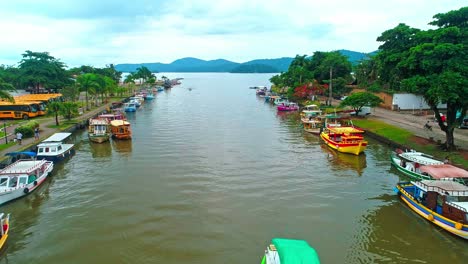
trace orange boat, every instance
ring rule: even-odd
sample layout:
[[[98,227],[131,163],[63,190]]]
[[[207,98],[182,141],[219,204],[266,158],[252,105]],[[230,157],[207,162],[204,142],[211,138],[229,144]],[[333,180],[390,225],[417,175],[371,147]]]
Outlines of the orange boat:
[[[349,153],[357,155],[361,153],[366,149],[368,142],[364,140],[363,135],[362,137],[363,130],[352,127],[329,127],[320,134],[321,137],[329,147],[343,153]]]
[[[111,128],[111,133],[113,138],[120,139],[131,139],[131,134],[130,123],[124,120],[113,120],[110,122]]]

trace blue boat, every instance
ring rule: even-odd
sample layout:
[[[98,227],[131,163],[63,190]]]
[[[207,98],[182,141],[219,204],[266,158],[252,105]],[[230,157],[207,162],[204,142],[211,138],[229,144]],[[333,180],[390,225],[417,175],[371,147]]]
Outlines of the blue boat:
[[[41,142],[37,147],[37,154],[36,158],[39,160],[44,159],[48,161],[59,162],[64,160],[71,156],[75,153],[74,144],[65,144],[62,142],[72,134],[70,133],[60,132],[62,133],[56,133],[50,137]]]
[[[131,102],[129,103],[125,103],[124,106],[124,111],[127,112],[136,112],[136,104]]]
[[[401,182],[396,185],[396,190],[403,202],[407,204],[409,208],[428,221],[455,235],[468,240],[468,187],[455,181],[449,180],[423,180],[421,181]]]
[[[164,91],[164,88],[160,86],[158,86],[157,89],[158,92]]]
[[[145,100],[153,100],[154,99],[154,95],[152,93],[148,93],[146,96],[145,98],[144,96]]]

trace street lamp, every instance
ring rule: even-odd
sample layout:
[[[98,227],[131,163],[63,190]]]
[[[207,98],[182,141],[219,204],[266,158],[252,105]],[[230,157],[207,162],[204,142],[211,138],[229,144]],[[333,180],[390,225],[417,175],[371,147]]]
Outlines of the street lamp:
[[[7,134],[6,127],[6,122],[5,120],[3,124],[4,126],[5,140],[5,144],[8,144]]]

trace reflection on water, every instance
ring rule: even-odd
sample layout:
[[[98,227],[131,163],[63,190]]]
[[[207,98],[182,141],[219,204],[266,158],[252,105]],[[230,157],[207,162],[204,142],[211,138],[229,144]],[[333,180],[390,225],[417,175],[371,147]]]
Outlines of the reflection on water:
[[[359,155],[355,155],[344,153],[339,152],[329,148],[326,144],[322,143],[321,146],[322,151],[327,154],[327,160],[332,164],[330,165],[340,169],[351,169],[357,172],[360,177],[366,167],[366,155],[367,154],[363,153]]]
[[[392,191],[399,178],[390,169],[390,148],[370,139],[365,155],[356,156],[333,152],[323,146],[318,137],[304,132],[297,113],[277,113],[276,107],[259,101],[250,86],[267,84],[271,74],[231,74],[193,73],[175,77],[184,77],[184,85],[159,93],[153,102],[147,102],[135,113],[126,114],[132,126],[133,139],[129,141],[115,141],[99,144],[89,142],[86,131],[79,131],[71,138],[76,144],[76,155],[62,164],[57,164],[51,178],[33,194],[2,207],[2,211],[12,213],[12,227],[6,250],[0,256],[0,263],[63,263],[259,263],[265,246],[275,237],[289,237],[307,240],[318,252],[323,263],[397,263],[438,260],[449,254],[448,263],[466,263],[466,245],[425,223],[397,201]],[[190,92],[183,87],[196,87]]]
[[[132,140],[112,140],[112,148],[117,152],[121,153],[128,154],[132,152]]]
[[[351,250],[348,251],[348,257],[349,263],[461,263],[467,263],[468,257],[468,251],[466,251],[466,241],[460,238],[456,237],[428,222],[415,213],[402,202],[398,200],[397,195],[383,195],[379,197],[380,202],[376,209],[370,210],[359,219],[357,224],[358,230],[355,234]]]

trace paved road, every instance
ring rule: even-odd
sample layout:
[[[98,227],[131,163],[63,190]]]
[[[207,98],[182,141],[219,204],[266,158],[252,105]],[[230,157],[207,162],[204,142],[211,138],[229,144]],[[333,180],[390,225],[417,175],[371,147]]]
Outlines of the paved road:
[[[446,141],[445,138],[445,132],[439,129],[438,123],[434,122],[434,119],[432,115],[419,116],[412,113],[412,111],[407,112],[403,112],[393,111],[381,108],[374,108],[369,118],[373,118],[378,119],[387,123],[398,126],[406,130],[410,131],[416,135],[428,139],[432,137],[435,141],[440,140],[442,143]],[[465,150],[468,150],[468,129],[462,129],[456,128],[454,132],[455,144],[456,146]],[[424,126],[428,120],[432,127],[432,131],[424,129]]]

